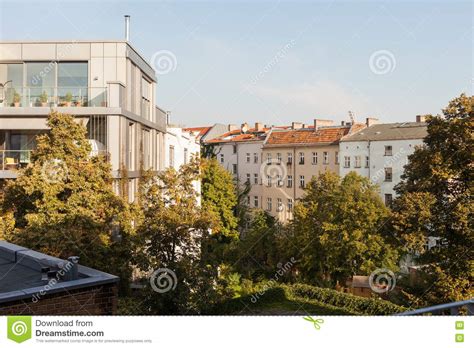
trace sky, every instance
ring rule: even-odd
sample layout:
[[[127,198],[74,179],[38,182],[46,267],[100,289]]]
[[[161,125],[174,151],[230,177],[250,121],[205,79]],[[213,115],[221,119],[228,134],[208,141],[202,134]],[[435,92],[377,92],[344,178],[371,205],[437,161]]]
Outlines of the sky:
[[[450,100],[462,93],[473,94],[473,37],[473,3],[469,1],[311,1],[217,1],[209,2],[187,1],[46,1],[0,0],[0,40],[55,40],[124,39],[124,13],[131,16],[131,43],[158,72],[157,103],[161,108],[171,111],[172,122],[179,125],[196,126],[224,123],[262,122],[268,125],[282,125],[297,121],[309,124],[315,118],[349,121],[348,111],[352,111],[357,121],[362,122],[368,117],[376,117],[383,122],[414,121],[417,114],[439,114]]]

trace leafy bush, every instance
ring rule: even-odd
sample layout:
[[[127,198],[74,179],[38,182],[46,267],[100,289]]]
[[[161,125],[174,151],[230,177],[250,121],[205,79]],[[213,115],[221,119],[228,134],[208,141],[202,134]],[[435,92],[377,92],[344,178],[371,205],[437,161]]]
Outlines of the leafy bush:
[[[295,284],[293,285],[285,285],[283,286],[290,296],[303,298],[346,309],[356,315],[386,315],[393,314],[405,311],[405,308],[383,300],[374,298],[365,298],[346,293],[342,293],[332,289],[320,288],[304,284]]]

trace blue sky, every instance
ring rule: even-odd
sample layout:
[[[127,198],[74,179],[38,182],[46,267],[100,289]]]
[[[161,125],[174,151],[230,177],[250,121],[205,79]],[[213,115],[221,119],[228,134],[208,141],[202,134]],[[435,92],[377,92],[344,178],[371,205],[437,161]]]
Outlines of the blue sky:
[[[373,116],[385,122],[414,121],[416,114],[439,113],[449,100],[463,92],[473,94],[473,7],[471,2],[433,1],[266,1],[165,2],[151,1],[0,1],[0,40],[47,39],[123,39],[123,14],[131,14],[131,44],[156,66],[164,50],[171,52],[171,71],[158,76],[157,102],[161,107],[172,112],[172,121],[187,126],[223,123],[261,122],[278,125],[293,121],[312,122],[312,118],[328,118],[336,121],[348,120],[348,110],[354,111],[358,122]]]

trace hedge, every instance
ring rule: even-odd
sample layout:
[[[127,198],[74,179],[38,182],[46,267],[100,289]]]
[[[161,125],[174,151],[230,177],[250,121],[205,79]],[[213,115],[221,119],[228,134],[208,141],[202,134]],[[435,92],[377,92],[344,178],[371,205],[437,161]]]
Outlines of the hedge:
[[[293,284],[291,285],[283,285],[282,287],[287,291],[289,295],[297,298],[299,297],[311,300],[341,308],[358,315],[388,315],[405,311],[407,310],[403,307],[387,301],[375,298],[365,298],[345,293],[339,292],[335,290],[325,288],[321,288],[304,284]]]

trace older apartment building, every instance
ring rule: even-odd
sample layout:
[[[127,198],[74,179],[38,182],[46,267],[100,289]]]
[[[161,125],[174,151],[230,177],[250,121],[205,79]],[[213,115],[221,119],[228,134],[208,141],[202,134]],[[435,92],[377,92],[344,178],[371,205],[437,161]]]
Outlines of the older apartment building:
[[[129,181],[129,196],[133,199],[141,164],[148,169],[161,170],[165,164],[164,145],[166,129],[166,113],[155,105],[156,78],[154,70],[136,50],[126,41],[37,41],[33,42],[0,42],[0,178],[15,178],[17,169],[27,165],[29,161],[31,151],[35,148],[35,136],[48,131],[45,120],[51,109],[72,115],[81,120],[87,128],[88,136],[94,151],[103,151],[109,154],[114,176],[119,179],[121,168],[127,168]]]
[[[292,218],[294,203],[303,195],[305,187],[312,178],[322,172],[329,171],[339,174],[339,143],[342,138],[365,126],[360,124],[344,123],[334,126],[333,121],[314,119],[314,125],[308,127],[300,123],[293,123],[291,129],[281,130],[273,129],[268,135],[262,147],[263,168],[262,199],[262,208],[277,217],[280,221],[285,222]]]
[[[416,122],[377,124],[375,119],[367,119],[367,128],[358,131],[342,139],[339,146],[340,164],[340,175],[343,176],[352,171],[368,178],[380,187],[380,196],[386,205],[391,205],[392,201],[396,194],[394,188],[401,180],[401,176],[404,170],[404,166],[408,163],[408,156],[413,153],[416,147],[423,144],[423,139],[427,134],[427,126],[422,116],[417,116]]]

